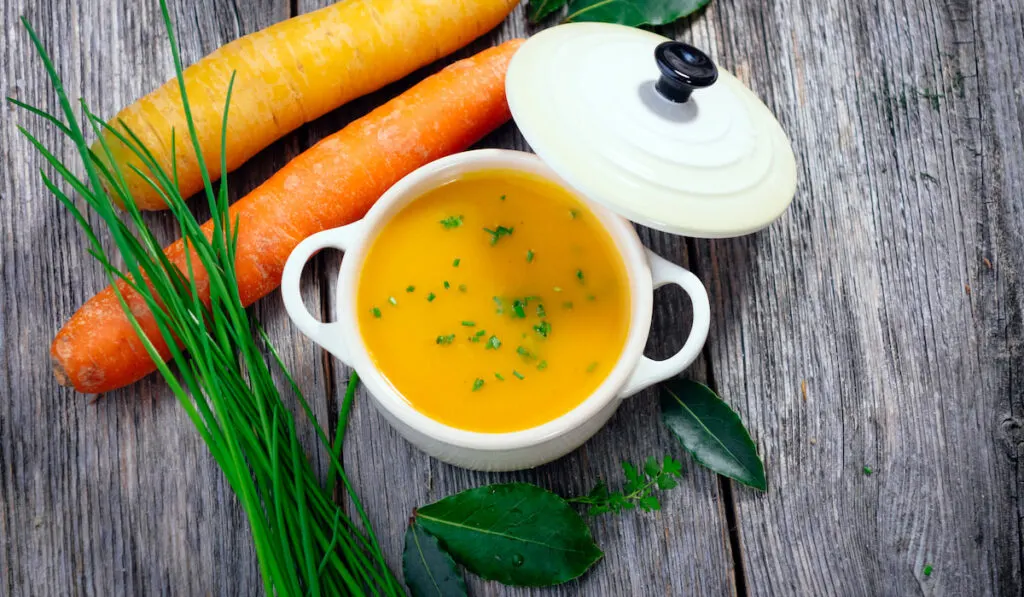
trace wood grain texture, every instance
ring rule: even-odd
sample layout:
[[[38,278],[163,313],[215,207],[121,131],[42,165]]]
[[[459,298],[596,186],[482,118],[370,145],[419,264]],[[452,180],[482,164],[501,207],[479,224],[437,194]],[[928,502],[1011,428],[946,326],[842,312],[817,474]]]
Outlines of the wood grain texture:
[[[719,61],[739,74],[778,115],[798,151],[800,186],[795,204],[782,220],[760,234],[742,239],[698,243],[698,271],[709,286],[716,315],[707,352],[717,389],[741,411],[766,459],[770,488],[766,496],[737,489],[742,551],[751,595],[1021,595],[1020,465],[1022,388],[1020,275],[1024,201],[1021,65],[1022,15],[1020,3],[992,0],[973,2],[820,2],[797,0],[763,3],[721,0],[706,15],[720,33]]]
[[[597,518],[594,533],[608,556],[583,580],[553,589],[521,591],[469,578],[474,595],[729,595],[1021,595],[1022,530],[1024,479],[1024,298],[1020,287],[1024,248],[1024,11],[1016,0],[866,3],[716,0],[706,12],[663,32],[696,43],[751,86],[778,116],[797,150],[800,186],[794,206],[779,222],[755,236],[723,241],[689,241],[642,229],[644,243],[679,264],[691,264],[710,289],[714,318],[706,356],[689,373],[712,383],[745,419],[766,461],[770,490],[763,496],[719,480],[684,457],[688,478],[666,495],[661,513]],[[56,385],[45,363],[50,336],[105,281],[84,250],[85,239],[38,179],[39,161],[12,125],[42,126],[5,105],[0,110],[0,465],[0,595],[257,594],[261,587],[246,520],[197,434],[161,381],[152,378],[93,403]],[[567,495],[586,492],[598,478],[620,482],[619,460],[682,452],[660,423],[652,392],[630,399],[604,430],[573,455],[534,471],[497,475],[468,472],[430,460],[397,436],[361,391],[351,419],[345,461],[397,571],[404,527],[413,507],[479,484],[510,479],[531,481]],[[55,109],[54,97],[16,17],[26,13],[51,49],[72,97],[85,96],[99,113],[111,114],[173,74],[156,3],[8,0],[1,4],[0,92]],[[171,0],[187,63],[234,37],[323,4],[324,0]],[[503,27],[454,56],[301,129],[259,155],[231,177],[237,195],[256,185],[298,152],[450,61],[512,36],[530,34],[521,5]],[[348,372],[291,327],[275,293],[254,307],[324,422],[333,426]],[[680,346],[689,310],[680,292],[659,292],[649,354],[665,357]],[[307,270],[306,305],[329,319],[340,255],[323,254]],[[507,125],[480,145],[526,149],[514,125]],[[174,238],[164,213],[151,219],[167,240]],[[739,552],[731,551],[728,522],[736,519]]]

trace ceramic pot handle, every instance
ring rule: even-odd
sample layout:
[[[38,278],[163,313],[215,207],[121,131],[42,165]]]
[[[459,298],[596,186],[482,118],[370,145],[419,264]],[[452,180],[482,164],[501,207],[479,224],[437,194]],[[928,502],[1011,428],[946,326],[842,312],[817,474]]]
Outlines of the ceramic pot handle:
[[[351,365],[351,360],[344,342],[343,325],[337,322],[325,323],[318,320],[309,312],[303,301],[300,288],[300,280],[304,266],[313,255],[325,248],[334,248],[345,252],[361,237],[362,220],[351,225],[319,232],[303,240],[291,253],[285,265],[282,276],[281,293],[287,313],[298,328],[307,336],[347,365]]]
[[[668,261],[647,249],[647,256],[652,275],[654,290],[668,284],[676,284],[685,291],[691,300],[693,312],[693,321],[689,336],[680,351],[666,360],[656,361],[643,356],[621,392],[621,397],[627,397],[664,380],[679,374],[695,360],[700,353],[706,340],[710,325],[710,309],[708,295],[703,285],[697,277],[687,270]]]

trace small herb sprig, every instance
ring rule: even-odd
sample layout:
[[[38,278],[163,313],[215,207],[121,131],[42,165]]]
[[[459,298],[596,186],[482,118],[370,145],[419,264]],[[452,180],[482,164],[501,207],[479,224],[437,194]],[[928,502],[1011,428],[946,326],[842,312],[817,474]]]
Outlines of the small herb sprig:
[[[495,229],[484,228],[483,230],[490,235],[490,244],[493,246],[497,244],[499,240],[503,237],[512,235],[514,231],[514,227],[499,226]]]
[[[600,481],[587,495],[569,499],[567,501],[587,506],[587,513],[592,516],[607,513],[618,513],[638,507],[645,511],[660,510],[660,502],[654,494],[655,490],[666,490],[676,487],[678,478],[682,478],[682,463],[668,455],[660,464],[653,455],[639,468],[626,460],[621,463],[626,482],[622,491],[610,491],[604,481]]]
[[[516,318],[526,318],[525,307],[528,303],[528,300],[515,299],[513,302],[513,316]]]
[[[463,222],[463,218],[462,214],[457,216],[451,216],[444,219],[439,222],[445,229],[459,228]]]

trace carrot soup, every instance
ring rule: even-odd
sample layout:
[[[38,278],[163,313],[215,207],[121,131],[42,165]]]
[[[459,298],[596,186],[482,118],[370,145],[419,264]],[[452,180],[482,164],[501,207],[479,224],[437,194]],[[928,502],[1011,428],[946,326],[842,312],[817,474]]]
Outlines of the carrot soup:
[[[367,252],[358,283],[357,297],[360,332],[373,362],[393,387],[418,411],[444,424],[470,431],[496,433],[524,430],[558,418],[586,399],[610,373],[623,349],[629,328],[630,300],[627,272],[613,240],[595,216],[568,191],[544,179],[516,171],[489,171],[463,176],[421,195],[387,222]]]

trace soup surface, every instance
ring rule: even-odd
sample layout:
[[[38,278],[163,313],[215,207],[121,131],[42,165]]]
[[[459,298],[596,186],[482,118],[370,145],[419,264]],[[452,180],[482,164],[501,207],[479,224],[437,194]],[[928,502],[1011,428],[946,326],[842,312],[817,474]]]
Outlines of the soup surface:
[[[624,346],[628,330],[630,303],[627,274],[615,244],[594,215],[565,190],[540,178],[512,171],[491,171],[461,177],[418,198],[388,221],[368,251],[358,284],[358,312],[360,332],[377,367],[415,409],[446,425],[477,432],[509,432],[535,427],[565,414],[589,396],[612,370]]]

